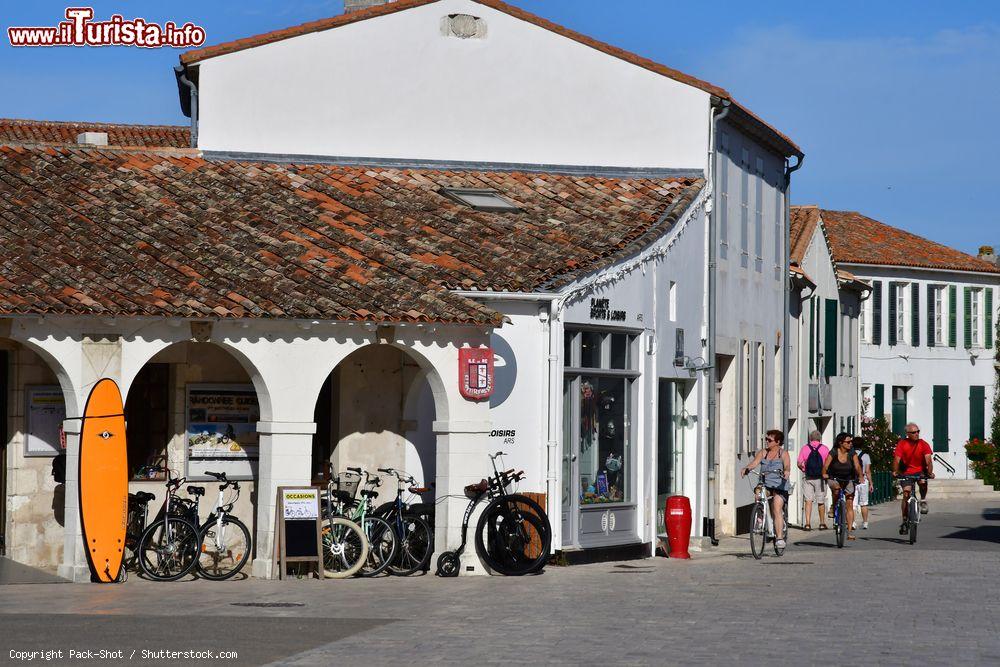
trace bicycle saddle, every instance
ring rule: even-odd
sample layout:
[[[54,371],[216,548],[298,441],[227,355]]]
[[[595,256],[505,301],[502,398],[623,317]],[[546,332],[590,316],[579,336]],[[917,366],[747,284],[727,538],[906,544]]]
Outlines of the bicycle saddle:
[[[371,498],[377,497],[380,494],[376,491],[370,490],[361,490],[358,494],[364,497]]]
[[[187,491],[189,495],[199,496],[203,496],[205,493],[205,487],[193,486],[188,486]]]
[[[155,495],[151,493],[140,491],[133,496],[137,502],[145,504],[156,498]]]
[[[467,485],[464,490],[466,495],[470,498],[474,498],[478,495],[485,493],[488,489],[489,485],[487,480],[483,478],[479,483]]]

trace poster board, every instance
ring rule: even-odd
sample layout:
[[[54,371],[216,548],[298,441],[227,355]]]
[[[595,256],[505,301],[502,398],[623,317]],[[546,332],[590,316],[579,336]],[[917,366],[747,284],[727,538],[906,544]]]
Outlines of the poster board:
[[[279,487],[277,491],[276,514],[276,539],[278,577],[282,579],[286,577],[287,565],[291,563],[315,563],[319,580],[324,578],[322,538],[322,527],[320,507],[320,490],[315,487]]]
[[[25,456],[57,456],[62,450],[60,430],[66,415],[64,398],[61,388],[57,385],[25,386],[26,401],[25,412],[26,423]]]
[[[256,392],[252,385],[234,384],[189,384],[186,388],[186,445],[187,477],[192,480],[207,479],[204,474],[205,470],[225,472],[230,480],[253,480],[256,476],[259,454],[259,438],[256,425],[259,420],[259,409]]]

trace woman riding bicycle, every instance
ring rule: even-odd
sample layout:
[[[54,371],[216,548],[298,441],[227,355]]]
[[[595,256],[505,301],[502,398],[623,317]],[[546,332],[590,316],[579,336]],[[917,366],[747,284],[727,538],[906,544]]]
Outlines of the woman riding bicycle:
[[[760,465],[762,480],[771,498],[772,510],[776,539],[775,545],[782,549],[785,545],[785,531],[783,510],[788,501],[788,480],[791,467],[789,453],[783,449],[784,434],[778,430],[769,430],[765,435],[765,449],[758,451],[751,462],[742,470],[741,475],[745,477],[750,470]]]
[[[822,477],[827,481],[832,492],[834,507],[839,493],[843,486],[846,503],[846,524],[848,528],[847,540],[856,540],[850,528],[854,522],[854,511],[853,502],[855,491],[855,482],[863,477],[860,461],[857,455],[853,450],[853,437],[844,431],[836,436],[834,449],[828,456],[824,462]]]

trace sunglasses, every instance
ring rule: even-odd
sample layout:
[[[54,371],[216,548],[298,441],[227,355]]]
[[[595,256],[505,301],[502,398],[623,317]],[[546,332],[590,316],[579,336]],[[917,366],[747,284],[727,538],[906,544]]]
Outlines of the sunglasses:
[[[920,433],[920,431],[918,430],[913,430],[905,432],[909,435],[915,435]]]

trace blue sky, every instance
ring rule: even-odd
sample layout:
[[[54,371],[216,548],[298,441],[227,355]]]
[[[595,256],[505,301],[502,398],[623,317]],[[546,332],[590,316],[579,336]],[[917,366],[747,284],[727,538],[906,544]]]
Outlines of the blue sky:
[[[835,209],[852,209],[971,253],[983,244],[1000,244],[1000,214],[994,201],[1000,189],[1000,174],[991,157],[1000,155],[1000,136],[995,119],[1000,108],[1000,4],[962,0],[815,3],[798,1],[688,3],[663,0],[511,0],[529,11],[727,88],[735,97],[796,140],[808,155],[793,184],[793,200]],[[98,48],[11,49],[4,38],[0,47],[0,117],[182,124],[172,71],[179,52],[170,49]],[[341,0],[117,2],[91,2],[98,20],[116,13],[160,23],[192,21],[207,29],[209,43],[217,43],[340,13]],[[2,25],[55,25],[68,4],[37,0],[5,7]]]

